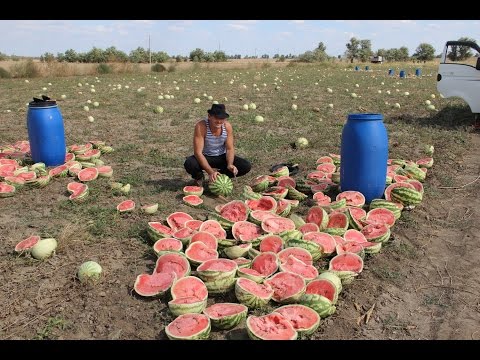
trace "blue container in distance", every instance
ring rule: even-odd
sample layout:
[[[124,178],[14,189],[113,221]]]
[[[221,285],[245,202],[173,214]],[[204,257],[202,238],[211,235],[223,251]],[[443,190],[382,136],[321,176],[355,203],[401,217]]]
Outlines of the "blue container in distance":
[[[376,198],[382,198],[384,193],[386,180],[388,153],[388,138],[386,129],[383,122],[383,115],[376,113],[359,113],[357,114],[349,114],[342,131],[341,148],[340,185],[342,191],[359,191],[364,195],[367,203]]]
[[[27,115],[27,124],[31,154],[33,162],[43,162],[47,166],[56,166],[65,163],[66,149],[65,135],[63,119],[55,101],[43,96],[43,100],[35,98],[29,103]]]
[[[395,72],[394,69],[389,69],[388,71],[388,75],[391,76],[393,76]]]
[[[421,76],[421,69],[419,68],[418,67],[415,71],[415,75],[418,77]]]
[[[355,71],[358,71],[359,69],[359,67],[357,66],[355,66]]]
[[[399,74],[400,78],[405,78],[405,71],[403,70],[401,70]]]
[[[369,71],[369,66],[365,66],[365,71]]]

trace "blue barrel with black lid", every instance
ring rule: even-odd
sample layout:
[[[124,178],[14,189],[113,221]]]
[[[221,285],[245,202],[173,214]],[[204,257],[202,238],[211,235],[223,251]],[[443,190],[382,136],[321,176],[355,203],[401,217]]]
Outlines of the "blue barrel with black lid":
[[[383,115],[378,113],[356,113],[354,114],[349,114],[342,131],[341,146],[340,185],[341,191],[359,191],[364,195],[367,203],[376,198],[382,198],[385,190],[387,169],[388,153],[388,137],[386,128],[383,122]]]
[[[43,95],[41,99],[36,98],[28,104],[27,121],[28,134],[32,159],[35,163],[42,162],[47,166],[56,166],[65,163],[66,149],[65,132],[63,118],[55,100],[53,100]]]

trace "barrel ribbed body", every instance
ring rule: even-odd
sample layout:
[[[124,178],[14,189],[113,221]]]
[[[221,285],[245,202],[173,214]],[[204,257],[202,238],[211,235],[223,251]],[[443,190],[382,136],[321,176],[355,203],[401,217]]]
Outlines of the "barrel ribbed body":
[[[64,125],[62,116],[57,105],[48,105],[42,106],[34,103],[30,103],[27,115],[27,124],[30,147],[33,162],[42,162],[49,166],[55,166],[65,163],[66,147]]]
[[[341,148],[340,185],[342,191],[352,190],[361,192],[365,197],[367,203],[376,198],[382,198],[385,187],[387,170],[388,150],[388,138],[386,129],[383,122],[383,114],[376,114],[367,113],[363,114],[349,114],[342,131]]]

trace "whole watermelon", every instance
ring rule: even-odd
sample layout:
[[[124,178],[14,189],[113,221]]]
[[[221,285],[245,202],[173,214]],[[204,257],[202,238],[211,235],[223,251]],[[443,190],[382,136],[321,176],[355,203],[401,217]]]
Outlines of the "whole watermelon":
[[[232,181],[227,175],[223,174],[219,174],[214,182],[209,184],[209,188],[211,192],[215,195],[228,196],[232,193],[233,189],[233,183]]]

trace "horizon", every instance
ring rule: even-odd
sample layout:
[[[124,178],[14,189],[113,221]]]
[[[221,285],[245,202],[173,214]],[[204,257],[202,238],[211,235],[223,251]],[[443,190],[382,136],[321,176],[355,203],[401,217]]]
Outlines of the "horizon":
[[[480,38],[480,20],[207,20],[0,20],[0,30],[10,35],[0,40],[0,52],[9,56],[39,57],[47,53],[57,54],[72,49],[79,53],[85,53],[95,47],[104,50],[112,46],[128,55],[132,51],[140,47],[153,52],[165,52],[170,56],[188,56],[190,52],[199,48],[206,52],[222,51],[228,56],[236,55],[260,57],[266,53],[271,59],[275,54],[284,55],[298,55],[315,49],[321,41],[326,47],[326,52],[329,56],[336,57],[345,53],[346,45],[352,37],[362,40],[370,40],[372,50],[407,47],[410,57],[421,43],[428,43],[434,47],[436,56],[441,52],[446,41],[466,37],[476,39]],[[44,38],[56,40],[54,42],[40,41],[30,34],[41,33]]]

